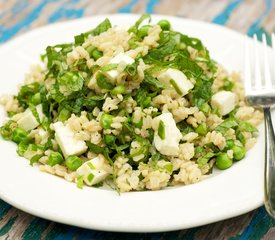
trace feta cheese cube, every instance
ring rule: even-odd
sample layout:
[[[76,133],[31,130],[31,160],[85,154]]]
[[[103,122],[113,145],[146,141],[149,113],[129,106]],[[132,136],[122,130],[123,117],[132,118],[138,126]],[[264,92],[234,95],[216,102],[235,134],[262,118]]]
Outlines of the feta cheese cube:
[[[229,113],[235,108],[236,104],[236,97],[235,93],[228,91],[221,91],[214,94],[211,99],[211,106],[215,109],[217,109],[222,116],[227,114]]]
[[[27,131],[32,130],[39,126],[39,123],[35,117],[30,109],[28,109],[30,108],[26,109],[24,113],[22,114],[20,118],[17,122],[19,127],[20,127],[26,130]],[[42,109],[42,105],[41,104],[36,106],[36,110],[39,116],[41,122],[44,116]]]
[[[97,157],[93,159],[86,162],[82,165],[76,170],[78,175],[81,176],[83,176],[83,179],[86,184],[90,186],[98,183],[104,180],[109,174],[109,173],[102,169],[102,162],[99,157]]]
[[[119,53],[119,54],[115,56],[115,57],[111,59],[109,63],[112,64],[124,64],[125,66],[131,64],[135,62],[135,60],[129,56],[124,53]],[[120,73],[116,70],[114,69],[107,72],[106,73],[109,79],[113,80],[117,78],[119,74]]]
[[[61,122],[57,122],[53,124],[53,127],[55,131],[55,138],[61,149],[65,157],[66,158],[71,155],[79,155],[83,153],[87,150],[87,147],[84,140],[78,140],[74,138],[74,133],[70,128],[68,125],[65,125]]]
[[[106,75],[108,78],[109,79],[113,81],[114,80],[118,77],[119,73],[116,69],[112,69],[114,70],[111,70],[107,72],[106,71]]]
[[[160,119],[164,124],[165,134],[165,138],[163,139],[162,140],[158,134],[158,129],[155,129],[154,137],[154,141],[153,142],[156,148],[161,154],[166,155],[173,156],[177,156],[179,152],[179,141],[181,140],[182,136],[181,132],[180,131],[177,127],[174,118],[173,120],[173,115],[169,112],[167,113],[163,113],[159,116],[153,119],[155,120],[152,120],[157,122],[159,123],[155,125],[159,125]]]
[[[179,70],[175,69],[169,68],[158,76],[158,79],[163,83],[170,87],[173,87],[177,93],[181,96],[188,94],[188,93],[194,86],[191,81],[188,80],[184,73]]]

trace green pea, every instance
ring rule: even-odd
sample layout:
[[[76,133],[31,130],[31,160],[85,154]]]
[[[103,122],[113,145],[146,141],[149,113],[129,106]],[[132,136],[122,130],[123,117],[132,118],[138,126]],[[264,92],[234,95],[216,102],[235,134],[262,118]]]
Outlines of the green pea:
[[[244,158],[246,153],[245,148],[242,146],[235,145],[231,148],[233,151],[233,156],[234,160],[237,160],[238,161]]]
[[[226,141],[226,149],[232,149],[235,144],[235,141],[232,139],[230,139]]]
[[[228,168],[232,166],[233,162],[231,158],[228,158],[230,157],[226,154],[228,153],[221,153],[217,156],[216,161],[216,165],[218,169],[223,170]]]
[[[100,124],[102,128],[106,129],[110,129],[111,127],[112,121],[114,116],[113,116],[109,114],[104,114],[106,113],[102,114],[100,121]]]
[[[66,160],[66,162],[65,162],[67,167],[72,171],[74,171],[78,169],[82,164],[83,163],[81,159],[78,157],[74,155],[69,156]]]
[[[102,57],[103,55],[103,53],[97,49],[94,49],[92,52],[92,57],[96,60]]]
[[[224,82],[224,88],[223,86],[224,90],[231,91],[234,86],[234,83],[231,81],[227,79],[225,79]]]
[[[37,105],[41,103],[41,94],[40,93],[36,93],[36,94],[32,96],[31,101],[34,105]]]
[[[12,140],[18,144],[19,143],[23,141],[26,141],[28,139],[28,135],[27,130],[26,132],[23,128],[17,127],[12,133]]]
[[[15,121],[9,120],[7,123],[0,127],[0,135],[6,140],[11,140],[12,138],[12,134],[13,130],[12,127],[11,127],[14,122]]]
[[[28,147],[29,146],[27,142],[23,141],[21,141],[18,145],[18,147],[17,152],[19,156],[23,156],[26,151],[27,151]]]
[[[47,164],[51,166],[55,166],[54,165],[62,163],[64,160],[63,155],[58,152],[52,152],[49,156]]]
[[[205,123],[203,123],[199,125],[195,130],[195,132],[199,134],[204,135],[207,133],[207,127]]]
[[[170,22],[166,20],[160,20],[158,23],[158,24],[161,28],[162,30],[166,31],[170,30],[171,26]]]
[[[147,36],[148,34],[148,32],[151,27],[150,25],[145,25],[143,26],[139,29],[137,34],[139,38],[143,38]]]
[[[111,145],[115,142],[116,138],[116,137],[110,134],[104,136],[104,140],[107,145]]]
[[[123,85],[117,85],[116,87],[111,90],[111,93],[112,95],[123,94],[126,92],[126,87]]]

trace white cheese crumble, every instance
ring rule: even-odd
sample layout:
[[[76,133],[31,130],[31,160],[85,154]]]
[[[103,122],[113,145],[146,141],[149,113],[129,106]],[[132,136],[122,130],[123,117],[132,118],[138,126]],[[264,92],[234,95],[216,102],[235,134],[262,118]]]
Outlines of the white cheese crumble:
[[[173,116],[170,112],[168,113],[163,113],[159,116],[153,119],[155,120],[152,121],[157,121],[159,124],[160,120],[164,123],[165,134],[165,138],[163,140],[158,134],[158,129],[155,130],[153,143],[158,151],[162,154],[172,156],[177,156],[179,152],[179,141],[181,140],[182,136],[181,132],[180,131],[177,127],[174,118],[173,120]]]
[[[236,97],[235,93],[228,91],[219,91],[212,96],[211,101],[211,106],[215,109],[217,109],[222,116],[227,114],[229,113],[235,108],[236,104]]]
[[[122,62],[125,66],[131,64],[135,62],[135,60],[129,56],[124,53],[120,53],[110,60],[109,64],[122,64]],[[117,70],[114,69],[107,72],[106,73],[107,76],[112,80],[116,79],[118,77],[119,73]]]
[[[103,159],[98,156],[95,158],[93,158],[93,159],[86,162],[77,169],[77,173],[79,176],[83,176],[83,179],[86,184],[90,186],[98,183],[104,180],[109,174],[109,173],[102,169],[104,159]]]
[[[22,114],[20,118],[17,122],[19,127],[20,127],[27,131],[32,130],[39,126],[39,123],[35,117],[30,109],[26,109],[24,113]],[[38,114],[40,121],[41,122],[44,116],[42,109],[42,105],[41,104],[36,106],[36,110]]]
[[[54,130],[55,130],[55,138],[61,149],[65,157],[66,158],[71,155],[80,155],[86,151],[87,149],[87,145],[86,147],[85,141],[75,139],[73,131],[72,131],[68,125],[65,125],[61,122],[57,122],[52,125]]]
[[[176,92],[181,96],[188,94],[188,93],[194,86],[187,78],[184,73],[179,70],[170,68],[165,71],[161,73],[158,77],[159,80],[166,85],[170,87],[173,87]]]

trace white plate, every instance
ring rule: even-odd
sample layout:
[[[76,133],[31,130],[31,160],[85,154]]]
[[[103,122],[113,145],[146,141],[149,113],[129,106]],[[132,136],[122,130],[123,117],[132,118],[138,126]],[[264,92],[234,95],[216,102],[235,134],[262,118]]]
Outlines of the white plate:
[[[55,176],[41,172],[36,168],[30,166],[28,161],[17,156],[15,144],[0,140],[1,157],[0,162],[0,197],[5,201],[20,209],[37,216],[59,222],[82,227],[101,230],[133,232],[150,232],[174,230],[193,227],[240,215],[258,207],[263,204],[263,177],[264,141],[263,126],[261,126],[257,144],[253,149],[249,151],[245,159],[235,164],[228,170],[221,172],[217,171],[207,179],[197,184],[154,191],[124,193],[120,195],[113,191],[86,187],[82,190],[78,189],[75,185]],[[100,16],[50,25],[30,32],[11,41],[0,47],[1,84],[0,93],[15,93],[18,84],[23,82],[24,75],[29,69],[30,65],[38,62],[40,55],[48,45],[72,41],[74,35],[91,29],[107,17],[116,25],[123,24],[133,24],[139,16],[126,14],[128,15],[116,15]],[[173,17],[152,15],[153,23],[165,18],[170,21],[174,29],[189,35],[200,38],[210,51],[211,56],[230,69],[241,70],[243,65],[243,35],[220,26],[196,21]],[[0,117],[1,123],[5,116],[1,108]]]

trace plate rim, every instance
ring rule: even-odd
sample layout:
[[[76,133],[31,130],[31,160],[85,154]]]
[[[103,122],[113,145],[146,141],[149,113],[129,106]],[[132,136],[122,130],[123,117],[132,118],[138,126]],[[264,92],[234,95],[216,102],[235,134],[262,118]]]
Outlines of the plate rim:
[[[144,228],[141,226],[137,227],[133,226],[126,229],[124,227],[120,228],[117,226],[104,226],[101,224],[95,224],[81,223],[77,224],[72,220],[65,219],[59,216],[59,218],[49,216],[36,209],[29,208],[25,206],[10,198],[1,192],[1,186],[0,188],[0,198],[19,209],[27,212],[36,216],[42,217],[42,218],[55,221],[61,223],[70,225],[75,226],[107,231],[134,232],[159,232],[176,230],[183,229],[181,224],[170,226],[160,229],[156,227]],[[28,38],[34,34],[40,34],[52,28],[57,28],[72,24],[81,24],[81,22],[91,21],[95,21],[100,22],[95,19],[108,17],[109,18],[115,18],[123,16],[131,18],[137,18],[141,15],[137,14],[126,14],[109,14],[97,15],[74,20],[49,24],[42,27],[36,28],[21,35],[15,37],[9,41],[1,45],[0,46],[0,53],[6,49],[12,48],[14,45],[19,44],[16,42],[24,41],[24,39]],[[175,19],[175,21],[184,21],[189,24],[190,23],[208,26],[209,27],[214,27],[230,33],[239,37],[243,36],[242,34],[227,27],[207,22],[197,20],[171,16],[167,15],[151,14],[152,19],[156,18],[160,18]],[[208,219],[198,221],[197,224],[187,225],[184,229],[192,227],[195,227],[210,223],[237,216],[250,211],[262,205],[263,204],[263,200],[254,203],[253,206],[248,206],[244,207],[242,211],[233,211],[224,218],[213,218],[209,221]],[[135,193],[122,193],[127,195],[132,194],[137,194]],[[160,191],[166,191],[165,189]]]

